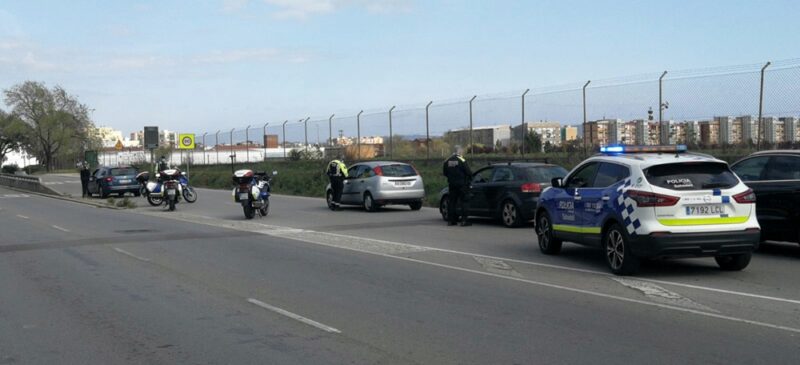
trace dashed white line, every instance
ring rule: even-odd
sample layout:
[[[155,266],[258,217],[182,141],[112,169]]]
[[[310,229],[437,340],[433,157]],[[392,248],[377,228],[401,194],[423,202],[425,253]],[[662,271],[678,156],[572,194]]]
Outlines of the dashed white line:
[[[276,307],[253,298],[249,298],[246,300],[250,303],[260,307],[277,313],[298,321],[308,325],[312,326],[324,331],[331,333],[341,333],[341,331],[335,328],[315,321],[299,315],[280,308]]]
[[[21,215],[17,214],[19,215],[15,215],[18,217],[24,219],[31,219],[27,216]]]
[[[150,262],[151,260],[134,254],[119,248],[114,248],[114,250],[120,253],[128,256],[138,260],[146,262]]]
[[[52,225],[52,228],[59,230],[63,232],[69,232],[71,231],[67,229],[59,226],[57,225]]]

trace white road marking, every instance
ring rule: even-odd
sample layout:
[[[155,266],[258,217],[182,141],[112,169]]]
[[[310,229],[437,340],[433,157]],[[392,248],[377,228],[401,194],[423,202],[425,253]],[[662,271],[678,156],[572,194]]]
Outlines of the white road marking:
[[[505,262],[501,260],[492,259],[478,256],[473,256],[473,259],[477,262],[487,271],[493,273],[517,277],[523,277],[520,273],[515,270],[512,266]]]
[[[18,213],[17,217],[24,219],[30,219],[28,216],[20,215]]]
[[[720,312],[709,307],[682,296],[681,295],[649,282],[615,277],[611,280],[613,280],[625,286],[641,292],[647,297],[652,300],[661,303],[700,310],[707,312],[719,313]]]
[[[13,198],[26,198],[30,197],[30,195],[24,194],[2,194],[4,195],[0,195],[0,199]]]
[[[272,311],[303,323],[317,328],[324,331],[331,333],[341,333],[341,331],[335,328],[310,319],[288,311],[271,305],[263,302],[259,300],[253,298],[249,298],[246,300],[250,303],[265,309]]]
[[[64,228],[56,225],[52,225],[53,228],[64,232],[70,232],[70,230]]]
[[[146,262],[150,262],[152,260],[142,257],[138,256],[134,254],[119,248],[114,248],[114,250],[120,253],[128,256],[138,260]]]

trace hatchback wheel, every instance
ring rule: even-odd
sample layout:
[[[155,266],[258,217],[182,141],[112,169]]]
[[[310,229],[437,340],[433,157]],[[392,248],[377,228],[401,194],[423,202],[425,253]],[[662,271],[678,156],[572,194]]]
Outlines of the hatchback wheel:
[[[752,253],[748,253],[744,254],[740,254],[717,256],[716,255],[715,260],[722,270],[731,271],[740,271],[747,267],[751,259]]]
[[[333,201],[333,192],[329,190],[326,194],[326,199],[327,205],[329,209],[334,210],[336,209],[336,207]]]
[[[444,196],[443,196],[440,202],[440,206],[439,208],[441,216],[444,221],[448,221],[448,208],[449,210],[448,203],[448,196],[446,195]]]
[[[363,206],[365,210],[369,212],[373,212],[377,211],[379,207],[378,206],[369,192],[366,192],[364,196],[363,202]]]
[[[631,251],[627,236],[623,229],[617,224],[613,224],[606,232],[603,238],[603,244],[606,260],[609,267],[614,274],[621,275],[630,275],[635,273],[638,269],[641,261]]]
[[[546,254],[558,254],[562,247],[563,242],[561,240],[554,237],[552,224],[549,216],[546,212],[542,212],[538,218],[536,226],[536,230],[539,247],[541,251]]]
[[[502,204],[501,217],[502,221],[505,226],[510,228],[517,227],[521,225],[521,220],[520,213],[515,203],[511,200],[507,200]]]

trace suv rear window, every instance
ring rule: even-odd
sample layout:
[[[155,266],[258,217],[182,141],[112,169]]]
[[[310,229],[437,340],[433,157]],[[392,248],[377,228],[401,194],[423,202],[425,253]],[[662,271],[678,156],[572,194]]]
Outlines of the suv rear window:
[[[134,168],[113,168],[115,169],[111,169],[111,175],[114,176],[120,176],[135,175],[139,172]]]
[[[727,164],[715,162],[694,162],[690,163],[674,163],[652,166],[643,171],[649,183],[659,187],[675,190],[695,190],[718,189],[730,188],[738,184],[738,180],[728,167]]]
[[[391,165],[382,165],[381,168],[383,176],[390,177],[405,177],[416,176],[417,174],[415,170],[412,166],[408,165],[400,164],[395,164]]]
[[[562,178],[569,174],[567,170],[559,166],[544,166],[542,167],[531,167],[525,168],[525,172],[528,177],[532,182],[541,183],[550,183],[553,178]]]

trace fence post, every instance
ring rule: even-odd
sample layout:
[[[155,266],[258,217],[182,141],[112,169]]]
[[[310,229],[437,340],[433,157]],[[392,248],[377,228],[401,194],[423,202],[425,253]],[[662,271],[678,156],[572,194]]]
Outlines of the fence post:
[[[282,126],[282,130],[283,146],[283,151],[284,159],[286,159],[286,138],[285,125],[289,122],[286,119]]]
[[[762,115],[763,109],[763,95],[764,87],[765,71],[767,67],[771,65],[771,62],[767,62],[761,69],[760,82],[759,105],[758,120],[758,124],[759,128],[757,140],[757,151],[760,150],[764,127],[762,119],[763,119]]]
[[[361,110],[357,115],[357,156],[356,161],[360,160],[360,143],[361,145],[360,138],[360,116],[363,112],[363,110]]]
[[[663,145],[669,144],[668,138],[665,142],[665,136],[668,137],[669,133],[664,130],[663,117],[663,110],[665,109],[665,105],[662,100],[662,88],[663,78],[666,76],[667,72],[666,69],[659,78],[659,121],[660,143]]]
[[[251,126],[252,125],[248,125],[246,128],[246,138],[245,142],[246,152],[246,163],[249,163],[249,129]]]
[[[521,128],[520,132],[521,136],[521,155],[523,159],[525,156],[525,151],[526,139],[528,132],[526,127],[525,118],[525,98],[526,94],[531,90],[528,87],[523,93],[521,97]]]
[[[592,80],[588,80],[584,85],[582,89],[583,105],[583,153],[585,157],[587,154],[587,137],[586,139],[587,132],[586,128],[587,122],[586,98],[586,89]]]
[[[208,164],[206,157],[206,143],[205,138],[207,134],[207,132],[202,135],[203,151],[203,160],[204,164]]]
[[[234,148],[233,137],[233,133],[235,129],[236,128],[232,128],[230,132],[230,142],[231,156],[230,154],[232,173],[233,171],[234,165],[236,157],[236,154]]]
[[[219,134],[221,131],[222,130],[218,130],[215,135],[215,145],[216,155],[216,159],[215,163],[218,164],[219,164],[219,139],[218,141]]]
[[[433,102],[434,101],[430,101],[426,106],[425,110],[426,110],[425,116],[426,128],[426,159],[429,160],[430,158],[430,146],[432,142],[430,138],[429,127],[429,108]]]
[[[264,161],[268,160],[267,159],[267,140],[266,129],[269,124],[269,122],[268,122],[264,124],[262,129],[263,131],[262,141],[264,148]]]
[[[392,158],[393,154],[393,139],[392,120],[392,112],[395,108],[397,106],[392,106],[389,111],[389,157]]]
[[[470,156],[474,156],[473,130],[473,109],[472,105],[474,100],[476,99],[477,95],[474,95],[469,101],[469,132],[470,152]]]
[[[332,136],[332,120],[335,115],[336,114],[331,114],[331,116],[329,118],[329,141],[328,145],[329,147],[333,147]]]

